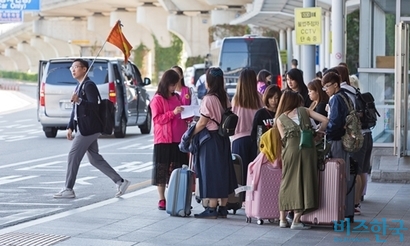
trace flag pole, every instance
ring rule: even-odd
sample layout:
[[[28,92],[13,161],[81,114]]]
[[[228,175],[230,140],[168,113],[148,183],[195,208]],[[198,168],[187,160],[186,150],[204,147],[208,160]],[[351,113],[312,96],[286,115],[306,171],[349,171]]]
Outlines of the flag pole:
[[[81,82],[85,81],[84,80],[87,76],[88,75],[91,68],[95,62],[95,60],[96,60],[103,49],[105,45],[107,42],[107,40],[105,40],[105,41],[98,52],[94,59],[92,61],[88,69]]]

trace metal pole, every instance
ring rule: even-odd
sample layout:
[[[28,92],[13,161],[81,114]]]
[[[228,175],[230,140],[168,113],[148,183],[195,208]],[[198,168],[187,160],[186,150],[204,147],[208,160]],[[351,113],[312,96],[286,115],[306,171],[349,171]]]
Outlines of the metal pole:
[[[332,0],[331,24],[332,36],[331,41],[332,39],[332,45],[331,62],[330,67],[337,66],[341,62],[345,62],[345,35],[344,24],[345,20],[344,18],[345,0]]]
[[[89,67],[89,68],[83,78],[82,81],[83,83],[83,81],[87,76],[91,68],[95,62],[95,61],[98,57],[100,53],[103,49],[105,45],[107,42],[107,40],[105,40],[105,41],[95,57],[92,61]]]
[[[315,77],[316,71],[315,73],[316,68],[315,61],[315,52],[316,46],[314,45],[302,45],[301,60],[301,68],[303,71],[304,82],[307,84],[310,81]],[[303,7],[306,8],[315,7],[315,0],[303,0]]]

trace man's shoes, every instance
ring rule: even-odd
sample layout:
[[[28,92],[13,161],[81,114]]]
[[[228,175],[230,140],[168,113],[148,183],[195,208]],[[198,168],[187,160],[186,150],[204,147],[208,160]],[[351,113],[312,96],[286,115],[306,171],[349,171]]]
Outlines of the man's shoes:
[[[166,201],[164,198],[163,200],[159,200],[158,205],[158,209],[161,210],[165,210],[166,208]]]
[[[75,195],[75,193],[73,189],[66,188],[63,188],[61,191],[53,195],[53,197],[57,199],[60,198],[73,198],[77,197]]]
[[[117,183],[117,193],[115,195],[116,199],[117,198],[123,195],[126,191],[130,184],[130,181],[129,181],[125,179],[123,180],[125,181]]]
[[[290,229],[295,230],[302,230],[311,229],[311,227],[307,225],[303,224],[305,223],[299,222],[301,223],[292,223],[291,227],[290,228]]]
[[[212,219],[216,219],[218,217],[218,213],[216,209],[217,208],[208,208],[210,207],[206,208],[203,212],[199,214],[195,214],[194,216],[195,218]]]

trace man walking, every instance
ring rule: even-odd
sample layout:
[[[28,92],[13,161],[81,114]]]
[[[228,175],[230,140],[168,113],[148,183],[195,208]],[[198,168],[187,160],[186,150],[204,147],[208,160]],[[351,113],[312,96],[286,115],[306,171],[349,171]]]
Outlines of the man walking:
[[[114,197],[119,197],[124,194],[130,184],[128,180],[123,179],[104,159],[99,153],[97,138],[101,135],[102,126],[100,120],[97,115],[98,113],[98,89],[94,82],[85,76],[89,68],[88,62],[82,59],[75,59],[71,67],[72,76],[79,82],[72,96],[71,100],[73,104],[73,108],[67,130],[67,140],[73,140],[71,149],[68,155],[68,162],[65,187],[59,192],[54,194],[54,198],[75,198],[75,194],[73,189],[81,161],[86,153],[91,164],[113,180],[117,187],[117,191]],[[74,139],[72,135],[73,131],[78,131]]]

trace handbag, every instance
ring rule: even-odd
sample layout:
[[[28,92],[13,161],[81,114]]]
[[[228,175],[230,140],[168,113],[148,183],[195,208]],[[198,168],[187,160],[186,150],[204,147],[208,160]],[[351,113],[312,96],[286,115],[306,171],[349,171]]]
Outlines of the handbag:
[[[300,125],[301,130],[300,134],[300,138],[299,149],[308,148],[313,148],[314,146],[314,139],[312,127],[310,123],[311,122],[307,120],[308,118],[306,111],[301,112],[300,108],[297,109]]]

